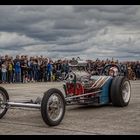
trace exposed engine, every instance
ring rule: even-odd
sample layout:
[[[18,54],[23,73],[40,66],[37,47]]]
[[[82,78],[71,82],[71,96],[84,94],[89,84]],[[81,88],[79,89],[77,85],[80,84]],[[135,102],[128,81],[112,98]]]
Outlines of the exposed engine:
[[[90,79],[91,75],[84,71],[74,71],[70,73],[69,74],[67,80],[68,78],[68,82],[66,83],[67,91],[68,94],[76,93],[76,95],[83,94],[85,93],[85,89],[87,89],[91,87],[95,81],[94,79]]]
[[[68,74],[69,78],[68,76],[69,80],[73,81],[74,80],[82,82],[83,80],[88,79],[90,78],[90,74],[84,71],[74,71],[70,73],[69,72],[69,76]]]
[[[72,70],[67,76],[66,80],[67,80],[66,84],[64,84],[64,88],[67,95],[77,95],[84,94],[89,92],[93,92],[96,88],[97,89],[101,88],[106,81],[107,81],[110,76],[90,76],[92,75],[85,71],[83,65],[83,64],[79,63],[76,65],[72,65]],[[85,62],[84,64],[86,64]]]

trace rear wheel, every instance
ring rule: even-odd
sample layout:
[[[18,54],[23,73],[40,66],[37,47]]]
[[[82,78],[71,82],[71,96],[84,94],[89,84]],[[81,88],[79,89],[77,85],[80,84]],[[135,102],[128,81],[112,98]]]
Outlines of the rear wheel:
[[[131,94],[131,87],[130,82],[127,78],[122,76],[117,76],[119,77],[115,77],[112,82],[110,96],[111,96],[111,100],[114,107],[115,106],[123,107],[128,105],[130,100]]]
[[[10,101],[9,100],[9,96],[7,92],[4,88],[0,87],[0,118],[1,120],[6,113],[8,109],[6,105],[6,102]]]
[[[60,124],[60,123],[62,120],[64,116],[65,112],[65,101],[64,96],[60,90],[54,88],[52,89],[51,89],[45,92],[44,95],[43,99],[42,100],[41,107],[41,111],[42,117],[45,123],[50,126],[55,126],[59,124]]]

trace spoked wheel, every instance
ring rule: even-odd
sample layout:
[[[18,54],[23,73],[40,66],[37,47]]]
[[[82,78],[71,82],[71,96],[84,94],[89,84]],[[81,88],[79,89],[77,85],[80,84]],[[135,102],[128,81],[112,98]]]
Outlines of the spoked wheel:
[[[130,82],[127,78],[122,76],[117,76],[119,77],[115,77],[112,82],[111,89],[111,93],[110,93],[111,95],[111,99],[112,103],[114,106],[118,106],[123,107],[128,105],[131,97],[131,87]]]
[[[52,88],[54,89],[51,89],[44,93],[44,96],[42,100],[41,107],[41,111],[42,117],[45,123],[50,126],[55,126],[59,124],[60,124],[60,123],[62,120],[64,116],[65,112],[65,101],[64,96],[61,92],[60,90],[56,89]]]
[[[6,105],[6,102],[10,101],[9,100],[9,96],[7,92],[4,88],[0,87],[0,119],[5,115],[8,109]]]

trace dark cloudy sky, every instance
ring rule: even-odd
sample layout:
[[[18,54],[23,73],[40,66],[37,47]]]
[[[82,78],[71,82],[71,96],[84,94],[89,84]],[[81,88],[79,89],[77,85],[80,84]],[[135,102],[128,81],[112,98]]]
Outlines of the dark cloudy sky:
[[[134,5],[117,5],[99,5],[86,6],[56,5],[43,5],[39,6],[35,5],[26,5],[22,6],[18,5],[12,6],[8,6],[1,5],[0,8],[0,55],[6,54],[13,55],[19,54],[38,55],[44,55],[53,58],[57,58],[72,57],[79,56],[84,59],[91,59],[98,58],[102,59],[107,58],[117,58],[121,60],[140,60],[140,6]]]

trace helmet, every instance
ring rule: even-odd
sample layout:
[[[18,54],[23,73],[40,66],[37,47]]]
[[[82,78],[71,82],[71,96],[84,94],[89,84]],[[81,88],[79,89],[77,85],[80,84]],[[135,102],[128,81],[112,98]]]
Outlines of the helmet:
[[[111,67],[109,70],[109,75],[112,76],[117,76],[118,74],[118,69],[115,67]]]

